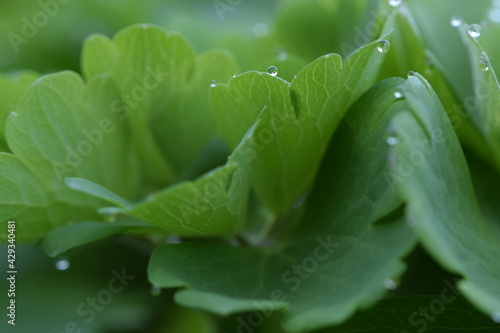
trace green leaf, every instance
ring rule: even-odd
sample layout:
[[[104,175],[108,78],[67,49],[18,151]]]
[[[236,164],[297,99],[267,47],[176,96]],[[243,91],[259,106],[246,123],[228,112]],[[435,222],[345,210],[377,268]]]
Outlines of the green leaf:
[[[384,60],[383,66],[381,70],[381,75],[383,78],[390,77],[406,77],[408,71],[423,71],[429,67],[426,62],[426,52],[422,40],[418,35],[418,31],[410,12],[399,8],[396,8],[384,30],[391,30],[391,34],[387,37],[391,44],[391,48]],[[406,6],[405,2],[400,6]]]
[[[497,69],[500,68],[500,48],[496,42],[496,37],[500,31],[500,22],[493,21],[490,15],[497,14],[498,6],[497,8],[496,4],[490,8],[488,24],[481,28],[481,34],[479,40],[481,47],[485,50],[489,57],[490,62],[492,67]]]
[[[122,213],[128,214],[140,220],[159,226],[168,233],[183,236],[212,236],[231,235],[241,228],[246,211],[249,192],[249,186],[247,174],[248,166],[246,162],[248,152],[248,144],[253,138],[255,125],[253,126],[242,141],[229,158],[227,164],[211,171],[193,181],[182,181],[150,195],[143,200],[134,205],[107,189],[86,179],[66,178],[66,184],[72,189],[89,194],[107,201],[119,207],[115,209],[105,209],[111,215]]]
[[[432,52],[436,58],[436,64],[447,80],[455,92],[462,100],[467,97],[473,92],[471,78],[467,73],[469,74],[470,68],[464,46],[456,32],[456,28],[450,25],[450,21],[453,16],[459,16],[470,22],[479,22],[485,18],[488,10],[491,6],[491,2],[487,1],[477,1],[473,7],[469,0],[442,0],[437,2],[432,0],[422,0],[418,1],[410,1],[406,2],[419,29],[422,38],[425,44]]]
[[[400,333],[419,332],[458,332],[462,331],[473,332],[493,333],[497,332],[500,326],[477,310],[452,290],[445,288],[442,295],[430,296],[409,296],[381,300],[377,305],[368,311],[359,313],[346,323],[336,327],[318,331],[318,333],[379,333],[396,332]]]
[[[63,181],[65,176],[73,176],[82,177],[101,184],[127,198],[133,197],[138,185],[127,152],[124,125],[114,113],[109,110],[109,106],[118,96],[111,80],[103,77],[95,78],[84,84],[79,76],[69,71],[42,77],[32,85],[20,100],[15,112],[9,117],[6,127],[6,137],[13,154],[0,153],[0,221],[18,220],[17,239],[38,238],[51,228],[82,220],[99,218],[96,211],[103,202],[67,189]],[[5,239],[6,233],[5,229],[0,231],[0,238]]]
[[[500,249],[498,241],[481,216],[473,190],[466,162],[460,146],[451,126],[444,118],[444,111],[437,97],[423,77],[416,75],[407,80],[405,95],[411,110],[395,115],[391,125],[400,143],[393,147],[391,155],[391,163],[392,174],[390,178],[407,204],[407,218],[424,246],[446,268],[465,277],[459,284],[460,289],[469,300],[485,313],[492,315],[500,311]]]
[[[2,102],[0,105],[0,152],[10,152],[10,151],[5,140],[5,122],[10,112],[15,111],[18,101],[27,89],[39,76],[38,74],[30,71],[22,71],[24,72],[19,72],[8,75],[0,75],[0,99]]]
[[[230,147],[235,147],[249,128],[257,119],[261,122],[256,130],[255,155],[251,162],[250,171],[252,182],[259,197],[263,203],[278,215],[282,214],[296,201],[309,190],[324,152],[332,135],[348,108],[375,80],[383,55],[377,51],[379,40],[365,46],[352,55],[343,64],[340,55],[330,54],[322,57],[305,67],[294,79],[291,84],[279,78],[263,73],[249,72],[233,78],[227,84],[220,84],[212,89],[212,105],[220,131]]]
[[[388,39],[391,43],[391,50],[384,59],[384,63],[381,72],[381,78],[397,76],[406,77],[410,71],[423,73],[439,97],[460,140],[464,145],[472,149],[481,156],[487,157],[490,155],[484,138],[480,131],[473,123],[470,118],[471,113],[468,107],[463,108],[459,100],[452,90],[452,85],[446,81],[445,76],[444,67],[432,52],[425,48],[419,29],[416,25],[412,12],[405,7],[407,3],[403,3],[393,16],[394,20],[388,24],[388,28],[392,28],[392,32]]]
[[[43,250],[51,257],[56,257],[74,248],[87,244],[133,229],[142,229],[146,228],[151,229],[152,226],[143,222],[135,220],[120,220],[112,223],[108,223],[89,221],[81,222],[71,225],[64,226],[56,228],[48,232],[43,239]]]
[[[230,188],[236,165],[230,164],[219,168],[192,182],[181,182],[149,196],[143,201],[125,212],[139,219],[162,227],[172,234],[184,236],[230,235],[239,229],[241,220],[238,211],[233,211],[229,205],[230,197]]]
[[[241,220],[240,212],[231,210],[229,206],[229,192],[236,164],[231,164],[215,170],[194,181],[184,181],[171,186],[161,191],[154,193],[135,205],[131,204],[107,189],[99,185],[84,179],[68,178],[66,182],[70,188],[104,199],[122,208],[106,211],[112,214],[125,213],[138,219],[161,227],[169,233],[182,236],[202,236],[227,235],[232,233],[238,229],[240,225],[236,222]]]
[[[115,193],[97,184],[92,182],[85,179],[77,178],[68,178],[64,179],[66,184],[71,189],[83,192],[108,201],[118,206],[126,209],[132,206],[129,202],[121,197]]]
[[[166,31],[159,27],[148,25],[137,25],[120,31],[112,41],[101,35],[95,35],[88,39],[84,47],[82,65],[85,76],[89,78],[104,74],[109,75],[119,86],[122,93],[122,101],[114,105],[128,120],[131,125],[131,139],[141,164],[141,173],[145,180],[158,189],[158,183],[167,185],[175,180],[188,168],[210,137],[214,135],[215,124],[208,105],[208,91],[211,81],[225,81],[237,71],[234,60],[228,52],[219,50],[209,51],[197,57],[192,48],[183,37]]]
[[[118,34],[114,44],[100,36],[90,40],[83,61],[89,82],[85,85],[79,76],[69,72],[60,73],[43,77],[30,88],[7,123],[7,140],[14,156],[3,156],[0,183],[2,187],[0,221],[20,219],[18,239],[38,237],[51,228],[72,222],[99,219],[97,209],[102,207],[102,201],[68,189],[62,181],[66,176],[87,179],[101,188],[93,188],[105,197],[104,188],[128,200],[135,200],[163,187],[175,179],[171,168],[159,149],[175,149],[175,159],[185,170],[202,147],[213,133],[212,119],[207,107],[210,78],[226,77],[233,72],[233,63],[229,55],[222,51],[210,51],[196,58],[192,50],[181,37],[167,34],[164,30],[153,27],[144,28],[135,26]],[[159,148],[154,141],[166,133],[171,136]],[[147,86],[159,88],[146,91],[147,96],[138,96]],[[1,230],[0,235],[2,239],[6,236],[6,230]],[[159,127],[169,123],[169,129]],[[239,224],[229,221],[233,228]],[[172,118],[163,120],[166,113]],[[140,48],[136,49],[137,43],[142,43]],[[107,69],[109,74],[99,71]],[[204,207],[203,214],[209,214]],[[162,46],[170,51],[164,52]],[[173,112],[164,112],[165,108]]]
[[[481,46],[479,40],[470,36],[467,31],[467,24],[463,23],[458,29],[464,43],[468,49],[471,66],[472,77],[474,92],[474,98],[469,103],[468,109],[471,119],[476,127],[482,134],[492,154],[489,157],[494,164],[500,169],[500,132],[497,127],[500,123],[500,116],[498,112],[500,108],[500,90],[499,83],[488,56]]]
[[[287,331],[297,332],[343,322],[358,309],[368,307],[385,292],[384,283],[387,279],[395,279],[404,271],[404,265],[400,260],[416,243],[411,231],[404,223],[401,214],[390,214],[400,209],[402,202],[388,186],[384,177],[387,148],[385,128],[392,115],[405,105],[395,101],[394,90],[405,82],[400,79],[391,79],[383,82],[371,89],[352,107],[335,135],[319,175],[317,183],[306,206],[292,211],[300,220],[298,227],[269,247],[236,247],[222,243],[192,242],[161,246],[153,252],[148,271],[150,280],[154,285],[167,288],[189,287],[176,293],[176,300],[182,305],[222,314],[255,310],[268,317],[272,311],[287,309],[284,326]]]

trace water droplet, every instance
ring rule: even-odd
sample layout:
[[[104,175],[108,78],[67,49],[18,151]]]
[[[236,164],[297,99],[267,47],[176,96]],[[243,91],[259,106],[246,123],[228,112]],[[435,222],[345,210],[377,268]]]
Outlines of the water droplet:
[[[407,75],[409,76],[407,77],[414,76],[416,73],[414,71],[409,71]]]
[[[473,38],[475,38],[479,37],[481,33],[481,29],[479,25],[477,24],[471,24],[473,25],[469,25],[467,29],[467,33]]]
[[[404,97],[403,93],[400,91],[395,91],[393,95],[395,98],[400,99]]]
[[[483,59],[481,61],[480,59],[479,66],[480,70],[484,72],[489,71],[490,67],[489,62],[487,60]]]
[[[387,53],[390,49],[390,45],[389,41],[385,40],[381,40],[378,45],[377,48],[378,52],[383,53]]]
[[[268,26],[268,25],[262,22],[258,22],[260,23],[255,24],[253,28],[253,33],[256,37],[261,38],[262,38],[267,36],[269,31]]]
[[[156,286],[151,286],[150,291],[151,295],[155,297],[157,297],[161,295],[161,290],[162,292],[161,288],[160,288]]]
[[[493,22],[496,23],[500,23],[500,8],[493,8],[489,10],[488,15],[489,19]]]
[[[115,222],[116,220],[116,215],[121,213],[124,211],[120,208],[116,207],[101,207],[103,208],[99,208],[98,211],[101,214],[103,214],[107,222]]]
[[[210,87],[216,87],[216,85],[217,85],[215,80],[211,80]]]
[[[454,27],[459,27],[462,23],[462,18],[458,16],[453,16],[451,19],[450,24]]]
[[[18,115],[17,112],[13,111],[9,113],[9,116],[12,117],[16,117]]]
[[[394,280],[390,279],[386,279],[384,282],[384,287],[389,290],[393,290],[397,288],[397,284]]]
[[[267,73],[272,76],[277,76],[278,72],[278,68],[274,66],[270,66],[269,68],[268,66]]]
[[[70,267],[70,263],[69,261],[65,259],[60,259],[62,260],[57,260],[55,264],[56,269],[62,271],[66,270]]]
[[[182,243],[182,242],[181,238],[180,238],[176,236],[171,236],[167,239],[166,243],[171,244],[178,244]]]
[[[389,136],[386,141],[390,146],[394,146],[398,144],[399,143],[399,139],[398,138],[393,136]]]
[[[388,0],[388,4],[392,7],[397,7],[401,4],[401,0]]]
[[[496,323],[500,323],[500,312],[496,312],[491,315],[492,320]]]
[[[235,74],[233,74],[232,77],[234,78],[238,75]]]

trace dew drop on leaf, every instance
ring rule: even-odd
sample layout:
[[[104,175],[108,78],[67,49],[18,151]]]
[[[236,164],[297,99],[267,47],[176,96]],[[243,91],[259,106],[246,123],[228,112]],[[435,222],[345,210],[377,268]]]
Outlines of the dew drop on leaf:
[[[450,24],[454,27],[459,27],[462,23],[462,18],[458,16],[453,16],[451,19]]]
[[[407,77],[414,76],[416,73],[414,71],[409,71],[407,75],[409,76]]]
[[[182,243],[182,239],[176,236],[169,236],[166,241],[166,243],[171,244],[178,244]]]
[[[18,115],[17,112],[13,111],[11,112],[10,112],[9,116],[12,117],[14,117]]]
[[[378,52],[383,53],[387,53],[390,49],[390,45],[389,41],[385,40],[381,40],[378,45],[377,48]]]
[[[397,7],[401,4],[401,0],[389,0],[388,3],[391,7]]]
[[[473,25],[469,25],[467,29],[467,33],[473,38],[475,38],[479,37],[481,33],[481,29],[479,25],[477,24],[471,24]]]
[[[393,136],[389,136],[386,141],[390,146],[394,146],[398,144],[399,143],[399,139],[398,138]]]
[[[480,59],[479,65],[479,69],[484,72],[489,71],[490,67],[489,62],[487,60],[483,59],[481,61]]]
[[[70,267],[70,263],[69,261],[65,259],[60,259],[62,260],[57,260],[55,264],[56,269],[62,271],[66,270]]]
[[[390,279],[386,279],[384,282],[384,287],[389,290],[393,290],[397,288],[397,284],[394,280]]]
[[[210,87],[216,87],[216,81],[215,80],[211,80]]]
[[[395,98],[400,99],[404,97],[403,93],[400,91],[395,91],[393,95]]]
[[[278,72],[278,68],[274,66],[270,66],[267,70],[267,73],[272,76],[277,76]]]

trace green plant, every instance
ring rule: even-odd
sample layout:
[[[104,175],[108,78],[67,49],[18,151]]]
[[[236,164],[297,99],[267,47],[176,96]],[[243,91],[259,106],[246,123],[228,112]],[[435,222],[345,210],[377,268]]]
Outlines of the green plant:
[[[426,332],[434,329],[500,331],[500,228],[496,198],[500,164],[499,122],[500,92],[494,69],[499,55],[494,36],[500,26],[495,20],[495,5],[483,3],[468,14],[469,4],[459,0],[456,12],[482,17],[487,9],[491,18],[479,28],[455,17],[450,24],[449,2],[328,1],[283,1],[270,28],[257,24],[257,36],[244,42],[223,34],[213,42],[220,48],[197,53],[184,37],[153,24],[135,24],[118,32],[112,39],[100,34],[90,36],[83,45],[80,74],[66,71],[45,75],[28,72],[0,77],[0,95],[10,98],[0,108],[6,127],[0,134],[0,221],[16,221],[16,242],[40,241],[48,256],[60,258],[63,271],[69,263],[62,256],[84,250],[93,242],[112,247],[115,234],[130,247],[144,249],[146,256],[128,260],[128,255],[107,275],[108,287],[98,291],[95,300],[75,304],[78,320],[62,319],[65,331],[245,332],[266,331],[384,332],[393,331]],[[166,288],[166,296],[152,300],[141,290],[134,302],[144,304],[145,314],[132,305],[117,312],[129,321],[94,319],[135,278],[126,267],[146,270],[155,295]],[[420,246],[453,276],[434,270],[439,281],[431,291],[419,292],[405,285],[405,258],[425,258]],[[0,230],[0,239],[9,245],[11,232],[6,223]],[[150,319],[162,309],[168,303],[168,321]],[[191,32],[195,41],[204,39],[204,30]],[[77,300],[95,292],[83,288]],[[148,329],[133,326],[150,321]],[[431,5],[436,17],[426,18]]]

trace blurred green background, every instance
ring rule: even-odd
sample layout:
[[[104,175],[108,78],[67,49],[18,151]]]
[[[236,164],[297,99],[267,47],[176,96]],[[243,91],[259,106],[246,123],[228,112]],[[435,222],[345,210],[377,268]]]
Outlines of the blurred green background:
[[[337,52],[346,57],[349,52],[369,41],[360,37],[370,23],[376,20],[383,1],[371,0],[286,0],[224,0],[218,1],[98,0],[0,0],[0,72],[5,73],[28,69],[44,74],[69,69],[78,72],[82,43],[89,34],[101,33],[111,37],[120,29],[135,23],[154,23],[185,35],[198,53],[213,48],[225,48],[232,52],[239,63],[240,71],[253,70],[265,71],[270,64],[279,67],[281,77],[289,80],[307,63],[326,53]],[[172,299],[173,291],[165,291],[160,295],[149,287],[146,269],[149,255],[153,249],[150,243],[134,236],[120,236],[71,252],[66,258],[70,263],[69,269],[61,271],[56,269],[55,262],[46,256],[37,244],[18,244],[17,252],[18,278],[18,307],[16,328],[6,325],[3,311],[0,332],[92,332],[101,333],[126,332],[238,332],[238,316],[221,319],[202,312],[177,308]],[[457,14],[470,22],[484,21],[488,38],[494,38],[497,27],[487,20],[494,6],[490,0],[415,0],[408,1],[423,41],[457,96],[469,96],[472,92],[471,78],[463,73],[470,73],[467,54],[458,34],[449,24],[450,17]],[[441,270],[420,248],[408,258],[412,270],[404,278],[403,287],[391,293],[398,295],[439,293],[445,278],[452,280],[453,276]],[[76,312],[79,304],[96,295],[108,286],[113,271],[123,269],[135,277],[122,293],[117,294],[89,324]],[[265,324],[253,332],[280,332],[280,314],[275,314]],[[3,261],[0,292],[3,296],[7,286]],[[493,67],[500,59],[495,51],[489,50]],[[6,309],[6,298],[2,296],[1,308]],[[0,253],[6,253],[6,244],[1,244]],[[78,327],[67,326],[70,321],[76,322]]]

